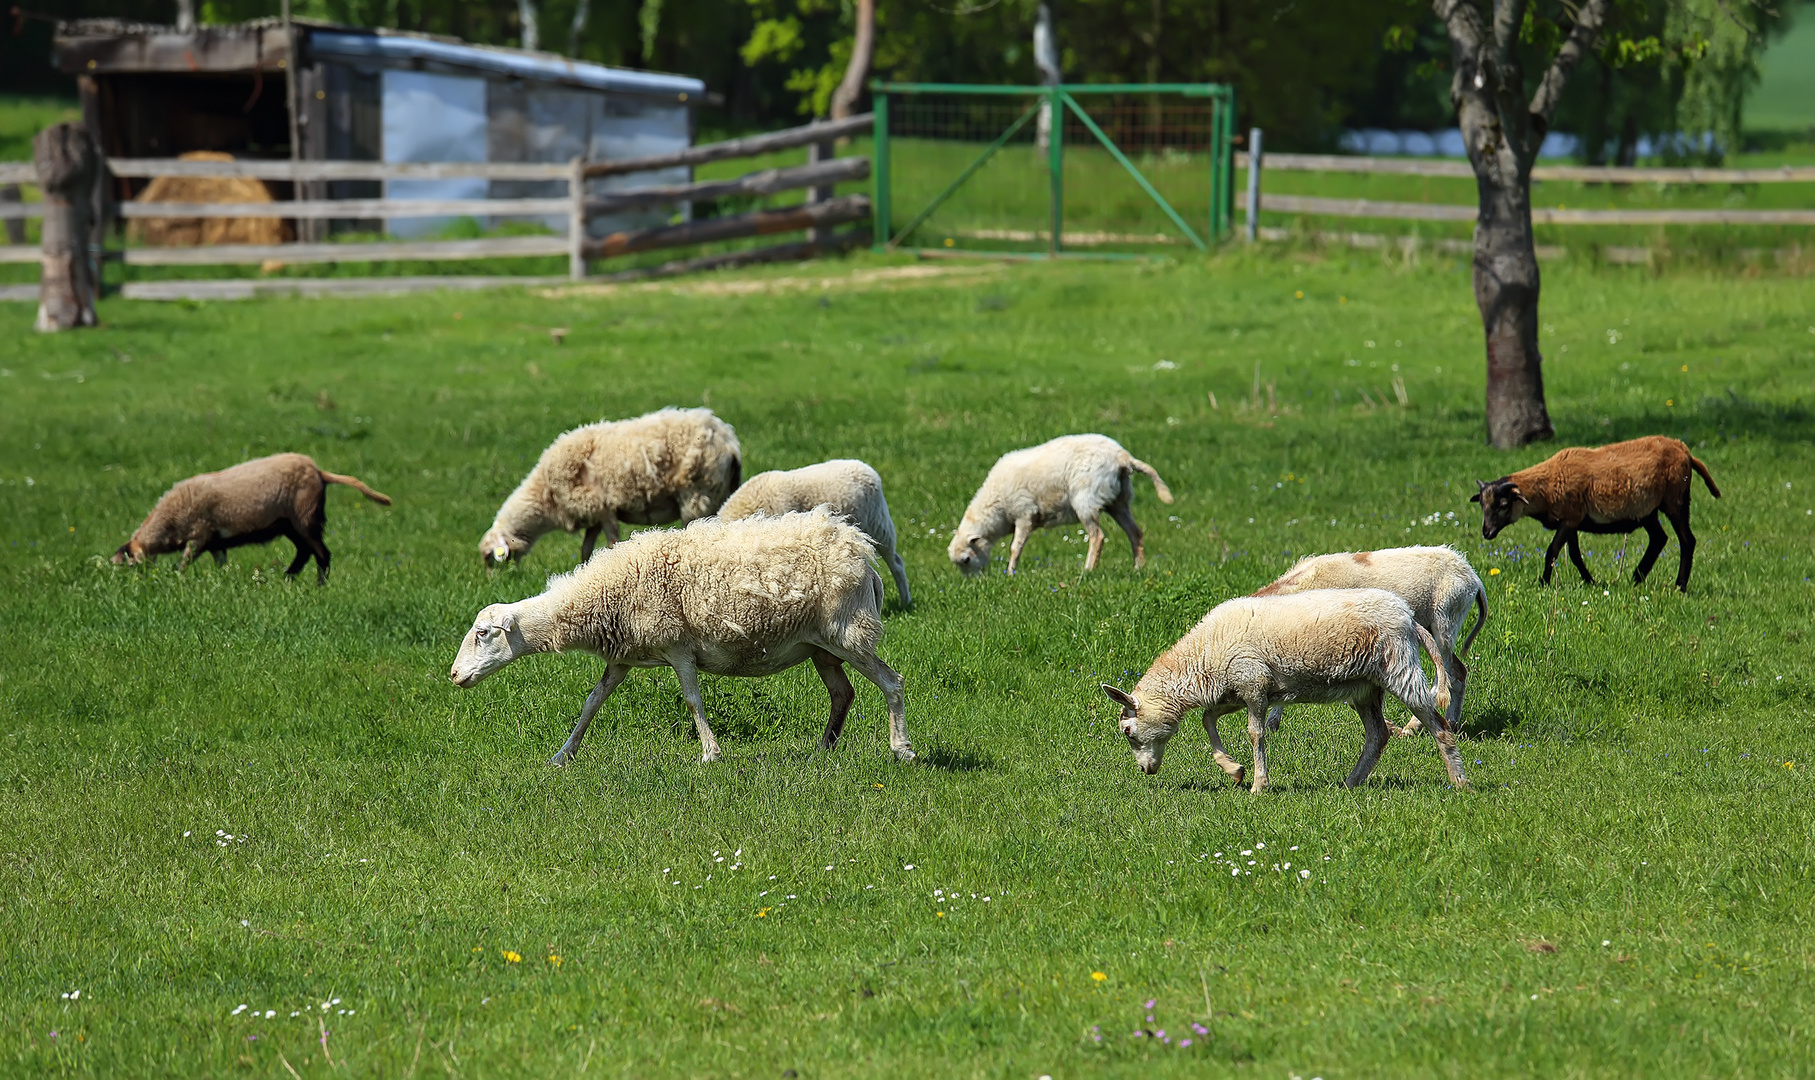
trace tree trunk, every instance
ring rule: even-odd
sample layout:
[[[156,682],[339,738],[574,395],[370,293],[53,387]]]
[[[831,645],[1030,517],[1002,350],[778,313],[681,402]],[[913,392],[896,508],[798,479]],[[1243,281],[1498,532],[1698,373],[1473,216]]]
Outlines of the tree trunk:
[[[1451,99],[1479,190],[1472,283],[1483,325],[1487,356],[1486,423],[1489,442],[1505,450],[1555,435],[1545,405],[1537,330],[1540,281],[1531,222],[1530,173],[1565,87],[1583,58],[1591,53],[1613,0],[1585,0],[1569,12],[1573,22],[1533,92],[1527,85],[1523,67],[1530,9],[1524,0],[1496,0],[1484,5],[1471,0],[1433,0],[1433,9],[1446,28],[1452,59]]]
[[[37,331],[50,332],[97,324],[95,305],[99,279],[90,250],[95,187],[100,164],[99,152],[85,129],[73,123],[60,123],[42,130],[33,140],[34,162],[43,194],[41,300],[35,324]]]
[[[874,48],[874,0],[857,0],[853,50],[843,79],[833,94],[830,105],[830,118],[836,120],[845,119],[854,114],[854,108],[861,94],[870,69]]]
[[[1537,327],[1540,283],[1529,205],[1529,184],[1502,186],[1486,175],[1477,177],[1480,210],[1476,229],[1472,282],[1484,329],[1487,359],[1486,416],[1489,443],[1498,449],[1512,449],[1555,435],[1546,410]]]
[[[578,58],[583,37],[589,18],[590,0],[578,0],[571,25],[568,52],[569,57]]]
[[[518,0],[520,31],[520,48],[529,51],[538,51],[540,46],[539,37],[539,15],[536,0]]]

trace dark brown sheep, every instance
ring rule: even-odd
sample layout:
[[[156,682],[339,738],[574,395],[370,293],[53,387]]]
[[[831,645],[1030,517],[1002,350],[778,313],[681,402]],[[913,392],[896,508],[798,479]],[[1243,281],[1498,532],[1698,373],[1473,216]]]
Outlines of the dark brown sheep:
[[[164,553],[182,550],[181,571],[202,552],[212,552],[218,564],[225,564],[227,549],[287,537],[296,545],[296,556],[285,573],[295,576],[313,556],[318,566],[318,584],[325,584],[331,556],[321,537],[325,523],[325,490],[328,483],[349,485],[375,502],[390,506],[392,500],[354,477],[324,472],[305,454],[287,453],[249,461],[218,472],[202,474],[180,481],[163,496],[130,539],[113,554],[112,562],[136,564]]]
[[[1584,582],[1594,582],[1580,553],[1578,532],[1628,534],[1642,527],[1648,532],[1648,546],[1634,573],[1634,583],[1643,583],[1663,550],[1667,538],[1658,518],[1660,510],[1669,519],[1679,542],[1678,589],[1687,591],[1696,541],[1690,527],[1690,471],[1700,474],[1714,498],[1721,495],[1706,466],[1692,456],[1683,442],[1665,436],[1652,436],[1597,448],[1566,448],[1542,463],[1493,481],[1478,481],[1479,491],[1469,500],[1483,504],[1483,537],[1490,540],[1511,523],[1530,516],[1557,533],[1547,550],[1541,582],[1550,583],[1559,552],[1565,545]]]

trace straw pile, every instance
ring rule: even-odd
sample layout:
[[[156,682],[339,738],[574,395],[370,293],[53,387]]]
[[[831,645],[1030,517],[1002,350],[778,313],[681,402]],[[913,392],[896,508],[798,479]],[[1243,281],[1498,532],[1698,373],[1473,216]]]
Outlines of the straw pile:
[[[244,218],[140,218],[129,221],[129,236],[147,246],[176,247],[227,244],[274,244],[292,241],[292,231],[281,218],[248,217]],[[193,203],[273,203],[272,194],[261,180],[245,178],[179,177],[155,177],[135,201]],[[234,161],[230,154],[208,150],[180,154],[179,161]]]

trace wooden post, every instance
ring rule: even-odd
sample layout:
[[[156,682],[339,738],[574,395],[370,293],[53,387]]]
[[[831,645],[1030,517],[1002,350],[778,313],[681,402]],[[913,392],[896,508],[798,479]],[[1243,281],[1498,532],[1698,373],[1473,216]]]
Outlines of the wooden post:
[[[808,163],[813,164],[834,160],[835,155],[835,144],[831,141],[808,144]],[[810,230],[809,239],[814,246],[821,249],[828,249],[834,242],[834,230],[832,226],[821,226]],[[835,185],[815,185],[808,189],[807,203],[814,204],[828,201],[835,196]]]
[[[73,123],[58,123],[39,133],[33,140],[34,160],[45,204],[42,225],[42,261],[39,310],[34,326],[40,333],[96,325],[95,301],[98,290],[98,265],[91,253],[95,187],[100,168],[100,155],[86,129]]]
[[[1260,208],[1260,188],[1262,164],[1262,129],[1255,127],[1249,130],[1249,162],[1246,207],[1246,241],[1251,244],[1258,240],[1258,219]]]
[[[568,179],[570,202],[568,234],[569,275],[572,280],[582,280],[587,274],[587,265],[584,250],[587,224],[585,203],[586,193],[584,157],[576,156],[570,160],[570,171]]]
[[[4,221],[6,242],[11,245],[23,245],[26,241],[25,219],[8,217]],[[0,185],[0,203],[19,204],[23,201],[21,188],[16,184]]]

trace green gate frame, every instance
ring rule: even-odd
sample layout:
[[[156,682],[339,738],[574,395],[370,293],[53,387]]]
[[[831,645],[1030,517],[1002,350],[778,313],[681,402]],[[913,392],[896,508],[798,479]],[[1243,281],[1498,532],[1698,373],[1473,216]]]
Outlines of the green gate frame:
[[[927,250],[946,255],[943,249],[901,249],[900,242],[911,234],[1046,105],[1059,117],[1068,108],[1200,252],[1231,235],[1234,209],[1234,170],[1235,90],[1231,85],[1208,83],[1074,84],[1046,86],[999,86],[968,84],[900,83],[873,81],[874,144],[873,193],[873,251]],[[913,95],[927,93],[970,95],[1024,95],[1039,98],[900,231],[892,235],[891,147],[889,132],[889,95]],[[1213,99],[1209,180],[1210,206],[1206,235],[1200,236],[1078,104],[1075,95],[1171,93]],[[1047,258],[1131,258],[1140,256],[1065,252],[1062,241],[1063,195],[1063,123],[1054,123],[1049,142],[1048,164],[1051,214],[1049,249],[1046,253],[966,250],[966,254]]]

